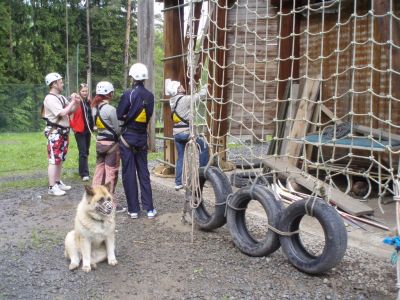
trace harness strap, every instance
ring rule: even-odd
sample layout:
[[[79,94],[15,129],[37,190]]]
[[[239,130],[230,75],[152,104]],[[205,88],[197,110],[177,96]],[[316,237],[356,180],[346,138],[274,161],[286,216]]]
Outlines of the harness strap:
[[[102,105],[95,107],[97,108],[96,117],[97,118],[99,118],[101,122],[105,127],[107,130],[111,132],[114,141],[118,141],[119,140],[119,136],[118,135],[113,128],[106,123],[102,118],[100,112],[101,108],[107,104],[102,104]],[[110,137],[108,134],[104,133],[99,133],[100,136]]]
[[[144,150],[146,148],[144,147],[137,147],[129,145],[129,144],[121,134],[120,139],[120,140],[125,147],[129,149],[135,154],[136,154]]]

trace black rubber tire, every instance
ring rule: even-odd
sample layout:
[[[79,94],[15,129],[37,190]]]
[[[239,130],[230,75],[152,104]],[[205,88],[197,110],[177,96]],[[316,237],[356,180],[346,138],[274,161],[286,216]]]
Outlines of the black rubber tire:
[[[265,237],[260,241],[254,239],[249,232],[246,223],[245,218],[246,210],[237,210],[233,208],[247,208],[249,202],[252,200],[258,201],[263,206],[268,218],[268,224],[275,228],[278,228],[281,215],[283,211],[283,206],[281,201],[277,200],[273,194],[265,187],[261,185],[256,185],[253,187],[246,187],[242,188],[235,193],[229,201],[229,204],[227,208],[227,225],[234,243],[239,250],[247,255],[256,257],[269,255],[275,251],[280,247],[279,239],[279,235],[270,229],[266,233]]]
[[[320,274],[328,271],[337,265],[342,260],[347,248],[347,232],[343,221],[335,209],[324,201],[322,199],[316,198],[313,205],[313,201],[301,200],[295,202],[288,206],[281,218],[279,227],[281,231],[290,232],[298,231],[301,220],[306,214],[306,202],[308,212],[312,212],[313,217],[315,217],[321,225],[323,229],[325,237],[325,244],[321,255],[316,256],[308,252],[302,242],[299,234],[295,234],[291,236],[280,236],[280,241],[283,253],[287,256],[288,260],[298,269],[303,272],[310,274]]]
[[[268,183],[272,183],[273,178],[271,174],[267,175],[259,176],[259,175],[255,173],[250,171],[250,172],[233,173],[230,177],[230,181],[233,187],[234,186],[240,188],[251,185],[257,179],[256,183],[261,185],[265,185]]]
[[[254,158],[250,161],[252,162],[247,162],[247,161],[243,159],[239,159],[235,161],[235,167],[238,169],[245,169],[258,168],[262,168],[263,164],[263,161],[259,159],[255,158]]]
[[[226,201],[228,195],[232,194],[232,188],[228,179],[226,175],[218,168],[211,166],[207,168],[199,168],[200,186],[202,191],[206,181],[210,182],[213,188],[215,197],[215,204],[213,213],[208,212],[203,202],[195,209],[194,216],[194,220],[196,225],[201,229],[206,231],[210,231],[216,229],[225,225],[226,221],[225,213]],[[206,169],[206,173],[204,172]]]

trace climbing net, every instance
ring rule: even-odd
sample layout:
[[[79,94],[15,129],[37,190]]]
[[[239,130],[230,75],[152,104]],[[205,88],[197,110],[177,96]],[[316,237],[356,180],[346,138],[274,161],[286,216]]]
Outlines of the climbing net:
[[[191,38],[187,58],[187,77],[192,85],[209,83],[208,100],[193,105],[194,125],[202,124],[214,159],[223,168],[228,167],[224,162],[230,161],[240,168],[247,168],[258,177],[267,173],[282,174],[287,178],[293,177],[314,194],[329,199],[335,198],[334,191],[366,200],[377,194],[380,199],[393,194],[393,181],[398,178],[399,170],[400,134],[400,40],[400,4],[396,1],[335,0],[329,1],[279,1],[243,0],[231,1],[211,0],[206,2],[190,1],[185,15],[187,23],[200,22],[205,25],[196,32],[191,25],[187,33]],[[201,15],[196,15],[195,5],[202,5]]]

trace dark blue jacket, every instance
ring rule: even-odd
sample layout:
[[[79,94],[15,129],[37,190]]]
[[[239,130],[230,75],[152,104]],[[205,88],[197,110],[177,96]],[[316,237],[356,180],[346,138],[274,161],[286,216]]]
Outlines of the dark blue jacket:
[[[122,130],[122,134],[126,141],[132,146],[141,147],[147,145],[147,125],[154,111],[154,95],[144,87],[143,82],[137,82],[133,88],[125,91],[121,97],[117,110],[117,115],[118,119],[124,122]],[[134,121],[145,105],[146,109],[146,123],[139,123]]]

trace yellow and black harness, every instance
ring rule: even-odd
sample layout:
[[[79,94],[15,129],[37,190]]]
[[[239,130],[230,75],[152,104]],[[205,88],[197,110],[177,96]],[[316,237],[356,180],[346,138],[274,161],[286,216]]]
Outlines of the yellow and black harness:
[[[180,96],[177,100],[174,108],[171,113],[171,117],[173,121],[174,125],[173,127],[175,128],[179,128],[188,127],[189,125],[189,120],[185,119],[177,113],[176,109],[177,109],[179,102],[184,96]],[[179,123],[183,123],[185,124],[180,124],[179,126]]]
[[[112,133],[110,134],[112,135],[102,132],[98,133],[98,136],[104,137],[103,141],[104,140],[117,141],[119,140],[119,136],[112,127],[107,124],[102,118],[100,112],[101,108],[107,104],[104,104],[96,106],[95,124],[98,130],[99,129],[105,129]]]

